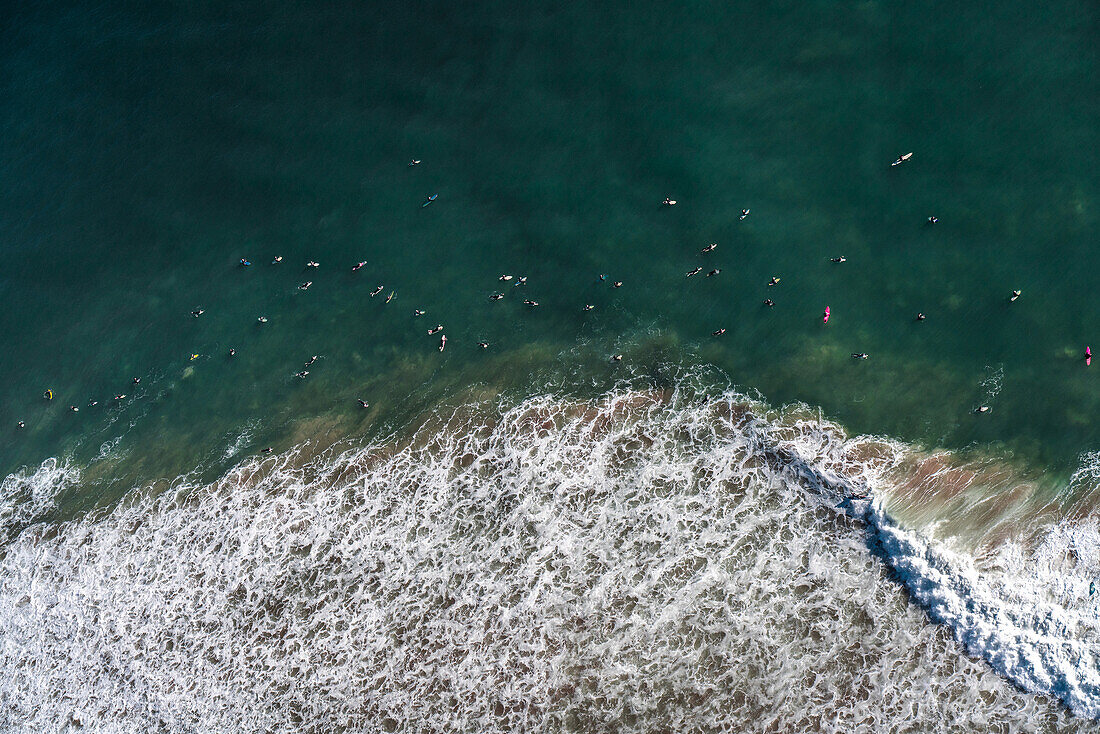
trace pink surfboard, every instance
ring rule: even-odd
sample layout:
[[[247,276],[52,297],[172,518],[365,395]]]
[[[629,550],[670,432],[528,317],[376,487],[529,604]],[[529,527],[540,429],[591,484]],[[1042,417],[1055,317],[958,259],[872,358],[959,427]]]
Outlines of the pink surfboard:
[[[823,317],[823,323],[827,324],[830,318],[831,312],[829,306],[826,306]]]
[[[1092,355],[1090,347],[1086,345],[1085,356],[1086,366],[1091,365]]]

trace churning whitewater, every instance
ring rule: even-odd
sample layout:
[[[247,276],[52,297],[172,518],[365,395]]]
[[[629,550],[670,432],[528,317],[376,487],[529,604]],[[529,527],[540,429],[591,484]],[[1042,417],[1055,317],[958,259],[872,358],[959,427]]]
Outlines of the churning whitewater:
[[[481,403],[429,420],[409,438],[310,454],[310,447],[243,463],[211,485],[180,478],[167,490],[138,489],[110,510],[59,525],[31,524],[6,545],[0,565],[0,725],[4,730],[149,732],[518,731],[1065,731],[1089,728],[1100,713],[1095,609],[1085,580],[1100,564],[1095,526],[1058,524],[1034,547],[1009,542],[982,559],[891,521],[883,496],[921,460],[905,447],[878,438],[851,438],[797,410],[773,413],[737,394],[701,399],[666,393],[619,390],[594,403],[544,396],[510,406]],[[1075,548],[1076,575],[1052,582],[1041,573],[1062,568],[1068,548]],[[78,480],[49,462],[38,471],[49,484]],[[24,476],[5,482],[5,498],[36,484]]]

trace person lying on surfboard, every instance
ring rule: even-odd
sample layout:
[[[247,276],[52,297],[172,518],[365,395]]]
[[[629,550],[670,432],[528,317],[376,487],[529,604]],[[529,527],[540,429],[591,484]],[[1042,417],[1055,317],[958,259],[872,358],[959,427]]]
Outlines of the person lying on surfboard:
[[[896,166],[908,161],[912,158],[913,154],[912,151],[908,153],[899,155],[897,159],[890,166]]]

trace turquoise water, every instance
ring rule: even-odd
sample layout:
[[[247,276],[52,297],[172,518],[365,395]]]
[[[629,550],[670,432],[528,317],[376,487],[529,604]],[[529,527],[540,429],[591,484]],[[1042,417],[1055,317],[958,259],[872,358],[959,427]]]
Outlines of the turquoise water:
[[[11,8],[0,25],[0,336],[0,472],[31,472],[53,456],[83,477],[59,490],[54,519],[112,503],[144,482],[190,475],[201,485],[263,449],[400,438],[430,415],[501,394],[514,403],[542,395],[593,400],[626,383],[643,390],[691,386],[704,399],[734,386],[775,406],[801,402],[855,434],[885,435],[922,449],[1001,459],[1056,501],[1094,497],[1100,391],[1083,349],[1100,349],[1096,242],[1100,177],[1091,161],[1100,121],[1096,9],[1087,3],[954,5],[931,3],[692,3],[641,9],[590,4],[414,3],[372,8],[361,5],[57,3]],[[447,348],[426,331],[444,324]]]

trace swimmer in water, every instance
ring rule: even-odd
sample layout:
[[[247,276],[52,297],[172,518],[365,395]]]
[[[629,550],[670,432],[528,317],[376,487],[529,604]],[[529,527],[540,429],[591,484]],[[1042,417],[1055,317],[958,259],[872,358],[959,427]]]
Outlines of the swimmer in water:
[[[299,285],[298,288],[300,290],[306,290],[312,285],[312,281],[308,281]]]
[[[770,299],[766,299],[762,302],[764,306],[768,307],[772,307],[775,305],[773,301],[769,298]]]
[[[447,340],[446,335],[442,335],[441,338],[438,350],[439,352],[443,352],[445,348]]]
[[[751,210],[747,209],[742,209],[740,214],[739,219],[742,220],[746,219],[749,215]]]
[[[266,316],[261,316],[257,318],[257,323],[262,324],[269,322]]]
[[[318,355],[313,355],[305,364],[304,366],[307,367],[311,366],[319,359]]]
[[[706,274],[706,277],[711,277],[716,275],[720,273],[720,269],[715,268],[710,271]]]
[[[676,203],[678,202],[667,197],[663,200],[662,204],[666,206],[672,206],[678,204]]]
[[[854,353],[850,356],[854,359],[867,359],[869,355],[865,353]]]
[[[422,310],[418,309],[414,309],[414,317],[418,317],[424,315],[426,312]]]
[[[305,370],[295,373],[295,377],[300,378],[298,379],[303,379],[309,375],[308,371]]]
[[[621,362],[623,358],[622,354],[611,355],[610,361],[617,362]]]
[[[696,267],[696,268],[686,273],[686,277],[691,277],[703,271],[703,267]]]
[[[384,289],[384,285],[379,285],[369,294],[372,298],[379,294]]]
[[[773,286],[777,285],[780,281],[780,278],[778,277],[773,276],[770,280],[767,285],[769,286]]]
[[[939,222],[938,217],[934,216],[929,216],[927,219],[928,224],[933,225]]]
[[[583,308],[583,311],[587,312],[588,311],[594,310],[595,306],[590,304],[586,304]]]
[[[842,263],[846,262],[846,257],[842,256],[837,257],[831,258],[831,262],[836,263]]]
[[[252,265],[251,261],[248,260],[244,258],[241,258],[239,262],[241,267],[247,267]]]
[[[712,243],[701,249],[701,253],[709,253],[717,248],[717,243]]]
[[[717,337],[722,335],[727,331],[724,327],[712,332],[712,336]]]
[[[205,312],[204,309],[196,309],[191,312],[191,315],[196,318],[200,316]]]
[[[476,343],[478,344],[478,346],[483,349],[487,349],[489,346],[488,342],[480,341]]]
[[[1010,302],[1015,302],[1022,294],[1022,290],[1013,290],[1011,295],[1009,299]]]
[[[433,328],[427,330],[427,335],[433,335],[442,331],[444,326],[440,324]]]
[[[528,306],[531,307],[536,307],[540,305],[537,301],[529,300],[524,300],[523,303]]]
[[[367,261],[361,261],[351,268],[352,272],[356,272],[357,271],[367,264]]]
[[[275,265],[281,263],[284,257],[280,256],[275,256],[271,262],[271,265]]]
[[[501,293],[497,293],[489,296],[490,301],[491,300],[499,300],[504,298],[504,295]]]
[[[361,408],[369,408],[369,403],[361,399],[358,399],[358,402]]]

